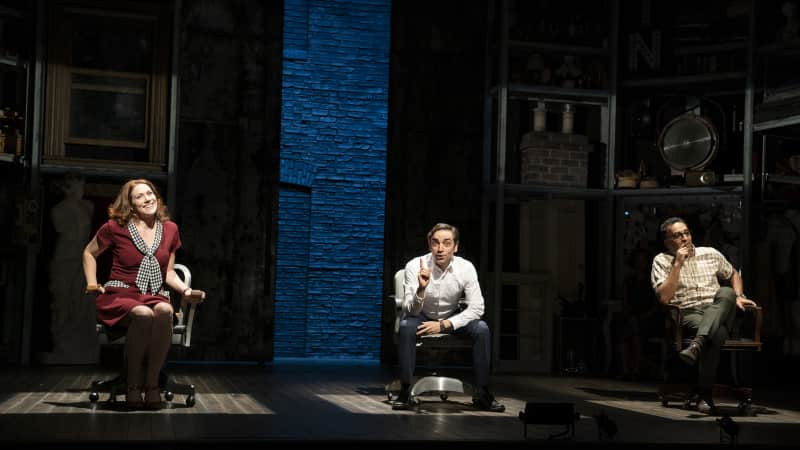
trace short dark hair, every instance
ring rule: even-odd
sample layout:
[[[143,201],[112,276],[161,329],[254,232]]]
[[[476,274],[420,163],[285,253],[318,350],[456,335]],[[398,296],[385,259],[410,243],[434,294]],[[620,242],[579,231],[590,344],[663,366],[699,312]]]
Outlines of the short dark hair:
[[[446,223],[438,223],[427,233],[427,244],[429,245],[432,237],[434,233],[440,230],[448,230],[452,232],[453,236],[454,243],[458,245],[459,239],[459,232],[456,227]]]
[[[679,217],[670,217],[663,221],[659,229],[662,239],[667,239],[667,229],[671,226],[677,223],[682,223],[686,224],[685,220]]]

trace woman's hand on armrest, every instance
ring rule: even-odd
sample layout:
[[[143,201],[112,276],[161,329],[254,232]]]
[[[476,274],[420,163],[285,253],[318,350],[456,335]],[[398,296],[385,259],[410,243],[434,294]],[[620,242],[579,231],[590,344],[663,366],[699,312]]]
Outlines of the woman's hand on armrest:
[[[205,299],[206,295],[205,291],[201,290],[191,289],[187,288],[182,292],[183,299],[190,303],[202,303]]]
[[[88,284],[85,289],[85,293],[88,294],[93,294],[97,295],[100,294],[104,294],[105,290],[103,285],[99,284]]]

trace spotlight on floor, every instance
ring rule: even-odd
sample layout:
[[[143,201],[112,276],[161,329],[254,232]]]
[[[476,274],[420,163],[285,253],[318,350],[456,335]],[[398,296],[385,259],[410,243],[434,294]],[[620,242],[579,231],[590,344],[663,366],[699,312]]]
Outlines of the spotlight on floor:
[[[575,412],[573,403],[556,403],[526,402],[525,409],[519,413],[519,418],[523,425],[523,430],[524,438],[527,439],[527,429],[528,425],[564,425],[565,429],[563,432],[549,435],[547,439],[551,439],[565,437],[569,432],[574,438],[575,425],[575,421],[580,418],[580,414]]]

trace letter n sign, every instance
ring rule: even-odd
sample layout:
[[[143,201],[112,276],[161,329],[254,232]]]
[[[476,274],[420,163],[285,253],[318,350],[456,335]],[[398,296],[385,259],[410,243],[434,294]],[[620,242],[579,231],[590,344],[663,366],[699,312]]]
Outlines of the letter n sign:
[[[660,67],[661,57],[660,59],[661,47],[661,32],[655,30],[651,32],[651,44],[649,48],[640,33],[633,33],[629,35],[628,69],[631,73],[635,73],[639,67],[639,59],[640,55],[644,59],[650,70],[656,70]]]

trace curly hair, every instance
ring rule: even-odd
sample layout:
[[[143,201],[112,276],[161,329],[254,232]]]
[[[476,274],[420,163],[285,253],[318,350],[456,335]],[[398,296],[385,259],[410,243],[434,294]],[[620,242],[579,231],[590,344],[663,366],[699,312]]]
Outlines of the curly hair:
[[[121,226],[127,226],[134,214],[134,210],[131,197],[131,192],[136,185],[143,184],[147,185],[154,193],[158,201],[158,206],[156,214],[156,218],[162,222],[169,220],[170,218],[166,205],[156,187],[151,181],[144,179],[134,179],[126,182],[121,188],[115,200],[108,208],[108,215],[110,219],[114,220]]]

